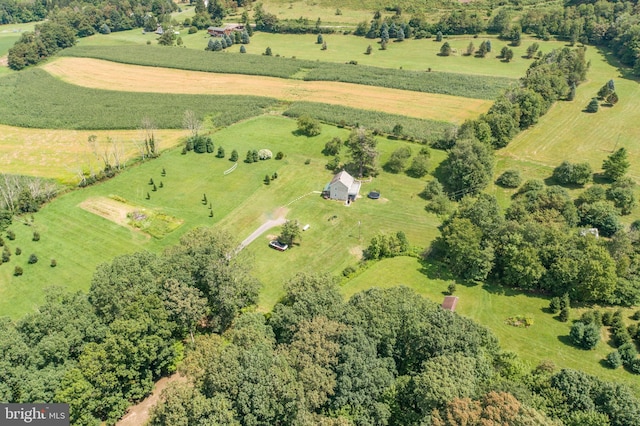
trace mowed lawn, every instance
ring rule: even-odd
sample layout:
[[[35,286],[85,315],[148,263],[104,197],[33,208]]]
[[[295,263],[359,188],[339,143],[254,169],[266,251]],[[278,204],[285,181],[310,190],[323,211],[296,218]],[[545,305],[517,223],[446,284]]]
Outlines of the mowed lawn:
[[[630,70],[619,67],[617,62],[594,47],[588,47],[587,57],[592,64],[587,76],[587,81],[578,86],[575,100],[568,102],[558,101],[550,110],[534,127],[520,134],[505,148],[496,153],[510,163],[520,161],[538,164],[542,167],[555,167],[565,160],[573,162],[588,162],[596,172],[601,171],[602,161],[617,148],[626,147],[631,165],[628,174],[636,180],[640,182],[640,148],[637,143],[640,138],[640,87],[637,79],[630,77]],[[616,91],[619,95],[620,101],[613,107],[601,106],[597,113],[587,113],[583,111],[591,99],[596,96],[599,89],[610,79],[614,80]]]
[[[612,370],[602,365],[601,360],[614,349],[608,342],[608,334],[603,330],[603,338],[594,351],[585,351],[568,344],[571,321],[567,323],[560,322],[545,310],[549,303],[547,298],[530,295],[526,293],[487,285],[468,286],[458,283],[454,294],[460,298],[456,311],[488,327],[498,337],[502,349],[515,352],[533,368],[543,360],[551,360],[560,368],[569,368],[578,369],[597,376],[603,379],[627,384],[640,396],[640,384],[636,376],[622,369]],[[441,303],[447,290],[447,285],[453,281],[449,275],[434,265],[425,268],[417,259],[408,257],[399,257],[378,262],[353,279],[343,284],[341,288],[343,294],[347,297],[372,287],[386,288],[403,284],[437,303]],[[506,324],[504,320],[517,315],[525,315],[533,318],[534,324],[529,328],[519,328]],[[583,310],[573,309],[571,313],[571,319],[579,318]],[[627,317],[634,311],[628,308],[625,312]]]
[[[384,199],[376,201],[362,198],[348,208],[339,202],[324,200],[316,193],[288,203],[312,191],[321,191],[333,175],[324,168],[329,159],[321,154],[324,144],[335,136],[345,139],[349,131],[324,125],[322,134],[313,138],[294,135],[296,121],[278,116],[265,116],[231,126],[213,135],[215,147],[224,146],[227,159],[216,158],[213,154],[180,154],[180,149],[170,151],[155,160],[131,168],[110,181],[62,195],[33,215],[33,224],[30,217],[18,218],[11,227],[17,234],[16,242],[8,242],[12,252],[19,246],[23,254],[0,266],[0,313],[17,318],[43,301],[43,288],[55,284],[73,290],[88,290],[95,266],[122,254],[142,250],[160,251],[165,246],[176,243],[183,233],[197,226],[213,225],[230,231],[239,243],[268,218],[284,206],[288,212],[286,217],[311,225],[300,244],[284,254],[268,248],[266,234],[245,249],[256,262],[255,273],[265,285],[260,305],[263,310],[269,310],[282,292],[282,284],[300,270],[336,273],[357,262],[359,251],[378,232],[404,231],[413,245],[426,246],[437,234],[438,218],[423,211],[425,202],[417,196],[429,178],[417,179],[383,173],[371,182],[363,185],[361,195],[374,188],[380,190]],[[130,205],[169,215],[184,222],[177,230],[159,239],[117,224],[81,208],[80,204],[94,197],[115,197],[128,201]],[[252,164],[243,163],[247,150],[264,148],[285,153],[284,160],[270,160]],[[407,142],[379,139],[382,162],[393,150]],[[237,169],[226,177],[222,173],[233,165],[228,158],[234,148],[238,150],[240,159]],[[445,157],[443,153],[433,151],[432,168]],[[35,253],[41,260],[35,265],[26,265],[30,253]],[[277,173],[278,177],[268,186],[263,183],[264,176]],[[13,277],[15,265],[24,267],[24,276]],[[155,192],[149,184],[151,178],[164,185]],[[209,207],[201,202],[204,194],[212,205],[213,217],[209,217]],[[41,240],[33,243],[31,236],[34,229],[40,232]],[[49,265],[53,257],[59,265],[52,269]],[[416,154],[420,146],[410,145]],[[165,167],[166,177],[160,176]]]
[[[494,36],[451,36],[438,43],[433,39],[406,39],[402,42],[390,42],[385,51],[381,50],[377,39],[369,39],[353,35],[333,34],[326,34],[322,36],[327,43],[327,50],[321,50],[321,45],[317,44],[317,34],[276,34],[257,32],[252,36],[250,44],[245,45],[246,54],[262,55],[269,46],[274,55],[308,60],[341,63],[355,61],[359,64],[387,68],[402,68],[406,70],[426,70],[430,68],[434,71],[518,78],[524,75],[532,60],[524,58],[528,46],[534,42],[538,43],[543,52],[563,47],[565,43],[553,41],[547,42],[524,37],[521,46],[512,48],[514,52],[514,59],[507,64],[497,57],[502,47],[507,45],[506,41],[499,40]],[[151,33],[143,33],[139,29],[105,35],[99,34],[78,40],[78,46],[98,45],[102,46],[124,44],[157,44],[158,35]],[[180,29],[180,35],[186,48],[201,50],[205,49],[211,37],[203,29],[194,34],[188,34],[186,29]],[[477,49],[483,40],[491,40],[492,50],[485,58],[463,55],[471,41]],[[456,53],[448,57],[439,56],[440,49],[444,41],[448,41]],[[219,54],[239,53],[240,45],[234,45],[222,52],[212,52],[212,55]],[[369,56],[364,53],[370,44],[373,52]]]

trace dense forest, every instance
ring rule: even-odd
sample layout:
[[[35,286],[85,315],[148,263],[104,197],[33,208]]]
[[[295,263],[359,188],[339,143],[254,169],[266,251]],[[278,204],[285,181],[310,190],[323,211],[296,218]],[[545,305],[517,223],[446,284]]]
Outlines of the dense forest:
[[[254,311],[260,284],[250,275],[251,265],[247,258],[230,254],[235,244],[228,235],[207,229],[196,229],[160,255],[142,252],[119,257],[97,268],[88,294],[70,294],[51,288],[44,306],[18,321],[0,320],[0,400],[12,402],[57,401],[70,403],[73,425],[114,424],[130,404],[148,395],[155,379],[180,369],[189,381],[170,387],[159,406],[154,409],[151,424],[168,426],[217,424],[246,425],[302,424],[349,425],[497,425],[507,424],[520,425],[631,425],[640,415],[640,403],[625,386],[608,383],[574,370],[558,370],[549,362],[530,370],[515,354],[502,351],[490,330],[448,311],[405,288],[370,289],[344,301],[332,276],[299,274],[286,284],[286,295],[268,315]]]

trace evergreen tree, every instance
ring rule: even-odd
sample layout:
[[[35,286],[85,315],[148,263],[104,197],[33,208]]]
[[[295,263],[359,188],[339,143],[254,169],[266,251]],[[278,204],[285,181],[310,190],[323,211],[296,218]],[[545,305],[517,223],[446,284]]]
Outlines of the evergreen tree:
[[[602,168],[603,168],[605,177],[613,181],[616,181],[623,177],[627,171],[630,165],[626,149],[622,147],[609,156],[603,162]]]
[[[585,111],[591,113],[599,112],[598,111],[599,107],[599,103],[597,98],[592,98]]]

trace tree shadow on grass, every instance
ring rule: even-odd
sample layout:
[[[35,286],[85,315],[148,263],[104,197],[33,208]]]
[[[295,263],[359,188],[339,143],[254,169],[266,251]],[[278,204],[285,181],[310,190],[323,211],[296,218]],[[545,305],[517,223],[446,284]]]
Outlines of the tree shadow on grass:
[[[556,338],[560,341],[560,342],[566,345],[573,347],[575,347],[575,345],[573,345],[573,343],[569,335],[561,335]]]
[[[633,69],[622,64],[611,52],[606,49],[603,49],[597,46],[596,49],[604,58],[603,60],[616,69],[619,74],[615,77],[640,82],[640,78],[633,75]]]

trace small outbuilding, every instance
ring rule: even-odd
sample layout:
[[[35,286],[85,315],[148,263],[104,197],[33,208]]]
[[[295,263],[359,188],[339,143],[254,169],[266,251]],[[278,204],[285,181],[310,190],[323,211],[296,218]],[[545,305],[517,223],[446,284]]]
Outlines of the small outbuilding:
[[[449,311],[454,312],[458,302],[458,297],[456,296],[445,296],[444,300],[442,304],[442,308]]]
[[[337,173],[331,181],[325,188],[325,194],[327,194],[330,199],[345,201],[354,201],[359,193],[361,182],[354,179],[350,174],[345,171]]]

